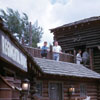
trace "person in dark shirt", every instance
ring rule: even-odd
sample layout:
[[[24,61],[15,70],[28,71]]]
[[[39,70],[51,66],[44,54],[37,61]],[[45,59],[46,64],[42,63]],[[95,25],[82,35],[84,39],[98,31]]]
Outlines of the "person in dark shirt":
[[[48,50],[47,43],[48,42],[44,42],[44,45],[42,46],[41,55],[44,59],[45,57],[46,59]]]
[[[86,64],[87,66],[87,64],[89,60],[89,55],[87,51],[87,49],[83,52],[82,57],[84,67]]]

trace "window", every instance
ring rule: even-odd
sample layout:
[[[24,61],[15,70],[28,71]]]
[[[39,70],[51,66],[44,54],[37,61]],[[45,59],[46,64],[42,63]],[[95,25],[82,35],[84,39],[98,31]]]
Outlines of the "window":
[[[42,96],[42,82],[37,82],[36,85],[37,90],[37,94],[40,96]]]
[[[80,87],[80,96],[82,97],[86,97],[87,93],[86,89],[86,85],[85,84],[81,84]]]

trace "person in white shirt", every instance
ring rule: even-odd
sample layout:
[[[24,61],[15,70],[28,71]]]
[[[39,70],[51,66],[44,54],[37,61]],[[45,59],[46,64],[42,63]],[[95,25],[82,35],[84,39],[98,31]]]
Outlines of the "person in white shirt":
[[[54,42],[53,51],[53,60],[59,61],[59,53],[61,53],[61,49],[62,51],[61,46],[59,46],[57,41]]]
[[[76,56],[76,64],[81,64],[82,60],[81,53],[83,51],[79,50]]]

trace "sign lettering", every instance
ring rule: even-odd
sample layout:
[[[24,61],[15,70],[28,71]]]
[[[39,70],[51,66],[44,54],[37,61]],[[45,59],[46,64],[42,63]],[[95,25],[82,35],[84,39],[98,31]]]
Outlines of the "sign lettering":
[[[10,40],[7,40],[2,34],[2,53],[4,54],[19,64],[23,66],[23,68],[26,68],[27,70],[27,59],[25,55],[11,44],[9,41]]]

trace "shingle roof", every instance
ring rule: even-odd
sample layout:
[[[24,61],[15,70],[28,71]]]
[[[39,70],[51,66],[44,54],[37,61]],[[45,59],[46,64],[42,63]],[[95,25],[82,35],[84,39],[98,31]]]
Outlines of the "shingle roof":
[[[63,25],[52,29],[50,30],[54,30],[60,28],[69,27],[75,25],[77,25],[81,23],[85,23],[89,22],[96,21],[100,20],[100,16],[95,16],[93,17],[87,18],[77,21]]]
[[[34,60],[39,67],[40,67],[43,72],[43,73],[48,74],[54,75],[67,76],[79,77],[90,78],[100,79],[100,74],[97,73],[87,68],[82,65],[78,65],[73,63],[64,62],[58,61],[59,62],[52,60],[45,59],[39,58],[35,58],[34,56]]]

